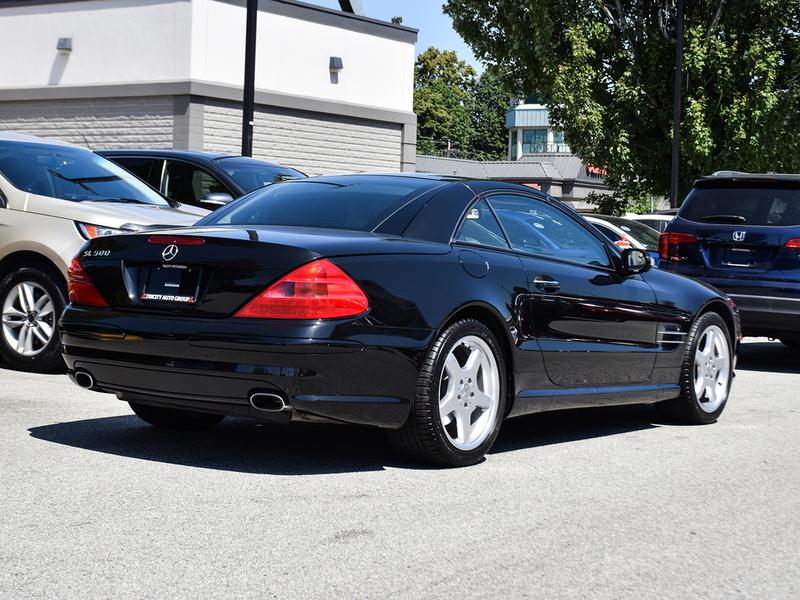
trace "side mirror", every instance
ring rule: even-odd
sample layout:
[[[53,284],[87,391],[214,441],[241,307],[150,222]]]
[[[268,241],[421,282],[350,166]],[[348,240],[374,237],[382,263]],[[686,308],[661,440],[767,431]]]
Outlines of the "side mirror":
[[[234,198],[229,194],[224,192],[209,192],[203,196],[200,200],[201,205],[205,208],[212,210],[222,207],[233,201]]]
[[[643,273],[647,271],[651,268],[652,264],[651,258],[647,251],[635,248],[627,248],[622,251],[621,260],[622,258],[622,270],[625,275],[633,275]]]

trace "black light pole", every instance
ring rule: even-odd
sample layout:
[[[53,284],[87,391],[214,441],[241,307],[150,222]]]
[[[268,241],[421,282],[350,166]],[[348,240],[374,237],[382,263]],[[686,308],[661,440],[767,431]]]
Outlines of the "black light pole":
[[[255,82],[255,71],[257,28],[258,0],[247,0],[245,64],[243,102],[242,141],[241,155],[246,156],[252,156]]]
[[[675,58],[674,93],[673,122],[673,131],[671,177],[670,206],[674,208],[678,206],[679,178],[680,140],[681,106],[682,100],[681,95],[684,30],[684,0],[677,0],[677,24]]]

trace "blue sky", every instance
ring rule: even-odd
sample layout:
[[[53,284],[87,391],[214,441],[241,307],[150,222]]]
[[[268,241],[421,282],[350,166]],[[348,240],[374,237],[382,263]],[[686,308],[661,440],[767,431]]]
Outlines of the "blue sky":
[[[417,45],[417,54],[431,46],[446,50],[455,50],[460,58],[473,65],[480,73],[483,69],[470,50],[453,28],[450,17],[441,12],[442,0],[362,0],[365,16],[388,21],[394,16],[403,16],[403,24],[419,30]],[[305,0],[307,2],[336,9],[340,8],[337,0]]]

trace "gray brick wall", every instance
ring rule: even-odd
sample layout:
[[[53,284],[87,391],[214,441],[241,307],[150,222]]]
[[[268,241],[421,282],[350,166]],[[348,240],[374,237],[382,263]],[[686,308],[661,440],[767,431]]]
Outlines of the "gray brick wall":
[[[13,131],[57,139],[93,148],[114,147],[171,148],[174,142],[174,123],[175,101],[173,96],[153,97],[8,101],[0,102],[0,130]]]
[[[401,164],[401,125],[367,120],[276,108],[256,107],[253,156],[296,168],[310,175],[324,175],[342,173],[386,171],[399,171]],[[204,113],[203,150],[239,154],[241,149],[241,109],[231,104],[206,100]]]

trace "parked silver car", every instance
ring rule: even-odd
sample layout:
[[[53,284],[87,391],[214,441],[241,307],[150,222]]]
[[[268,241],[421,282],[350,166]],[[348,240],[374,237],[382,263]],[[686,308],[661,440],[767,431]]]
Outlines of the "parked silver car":
[[[190,225],[209,212],[200,208],[172,203],[124,169],[91,151],[69,144],[15,133],[0,133],[0,309],[2,316],[0,335],[0,355],[11,367],[32,371],[51,371],[62,367],[61,350],[57,334],[57,321],[67,302],[66,278],[70,263],[85,242],[95,237],[151,228]]]

